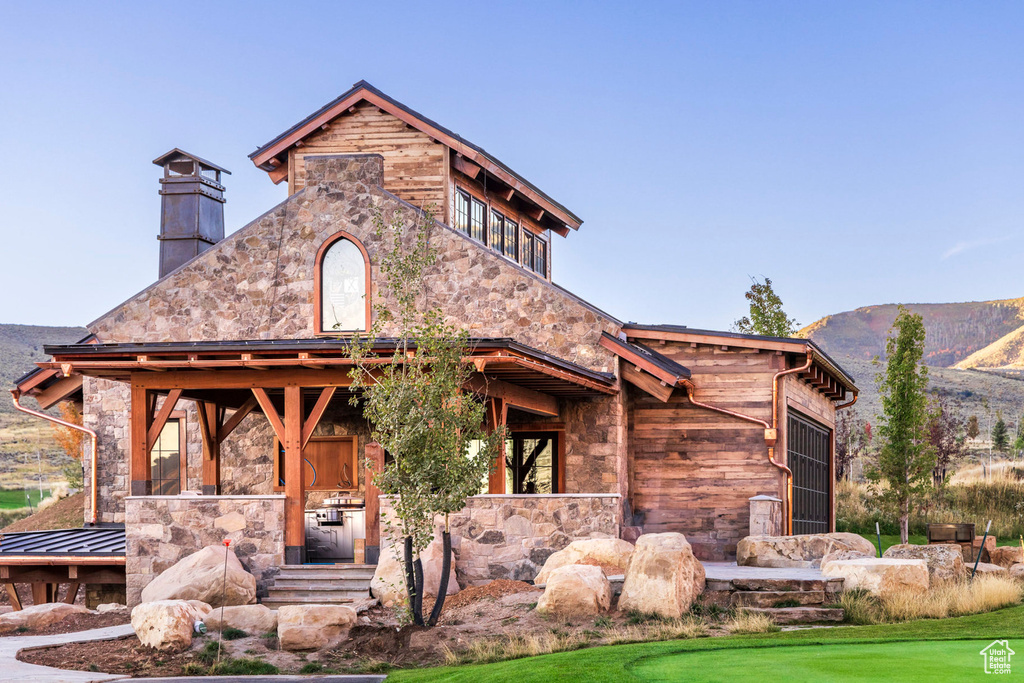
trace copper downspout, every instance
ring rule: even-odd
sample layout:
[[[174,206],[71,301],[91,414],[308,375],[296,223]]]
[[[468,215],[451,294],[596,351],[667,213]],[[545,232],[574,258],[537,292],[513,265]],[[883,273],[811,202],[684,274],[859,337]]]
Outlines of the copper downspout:
[[[808,348],[807,359],[804,365],[779,372],[774,375],[772,387],[772,422],[771,433],[766,432],[766,441],[768,445],[768,456],[771,464],[783,471],[786,477],[786,495],[787,501],[785,513],[785,525],[787,535],[792,535],[793,481],[793,475],[791,469],[775,460],[774,455],[778,429],[778,407],[779,379],[786,375],[804,372],[810,369],[813,363],[813,351]]]
[[[50,422],[75,430],[86,433],[90,436],[91,452],[91,524],[95,525],[97,521],[97,483],[96,479],[97,467],[97,436],[96,432],[86,427],[69,422],[23,406],[19,402],[21,391],[13,388],[12,393],[14,406],[18,411],[35,416]]]
[[[842,404],[836,405],[834,409],[837,411],[846,408],[853,406],[857,402],[859,395],[857,392],[853,392],[853,398],[848,402]]]

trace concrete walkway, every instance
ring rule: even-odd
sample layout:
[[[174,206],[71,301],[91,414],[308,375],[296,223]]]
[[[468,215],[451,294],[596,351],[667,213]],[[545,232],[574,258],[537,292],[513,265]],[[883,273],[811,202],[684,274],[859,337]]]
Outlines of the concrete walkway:
[[[127,675],[116,675],[94,672],[65,670],[26,663],[17,660],[17,653],[23,650],[46,646],[114,639],[135,633],[130,624],[122,625],[84,631],[68,634],[59,634],[39,636],[16,636],[0,638],[0,678],[7,683],[87,683],[125,679]]]
[[[819,581],[827,580],[818,568],[776,568],[739,566],[734,562],[702,562],[706,573],[706,579],[711,580],[729,581],[735,579],[761,579]]]

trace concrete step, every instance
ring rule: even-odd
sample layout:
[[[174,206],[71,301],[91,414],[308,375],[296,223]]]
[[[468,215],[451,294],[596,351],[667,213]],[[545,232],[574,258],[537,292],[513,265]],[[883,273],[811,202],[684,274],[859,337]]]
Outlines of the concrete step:
[[[272,587],[268,591],[268,599],[277,600],[290,600],[299,603],[310,603],[314,604],[323,602],[356,600],[369,597],[369,589],[348,590],[344,589],[328,589],[309,587],[301,589],[280,589]]]
[[[825,603],[826,593],[822,590],[804,590],[802,591],[736,591],[731,594],[731,605],[739,607],[777,608],[786,603],[789,607],[816,605],[820,606]]]
[[[331,579],[287,578],[276,577],[272,585],[272,589],[292,589],[321,588],[356,590],[368,590],[370,585],[370,579],[344,577],[344,578]]]
[[[802,607],[774,608],[760,608],[754,607],[744,608],[749,612],[762,613],[771,616],[775,623],[780,625],[826,623],[842,622],[844,618],[844,610],[839,608],[811,607],[806,606]]]

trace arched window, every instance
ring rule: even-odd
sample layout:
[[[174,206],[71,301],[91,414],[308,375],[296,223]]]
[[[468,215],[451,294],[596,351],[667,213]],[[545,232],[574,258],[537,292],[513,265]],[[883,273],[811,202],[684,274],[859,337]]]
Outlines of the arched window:
[[[315,323],[317,333],[332,334],[367,330],[370,322],[370,304],[368,289],[370,268],[368,256],[363,246],[349,233],[339,232],[327,240],[320,249],[317,258],[315,276],[316,296]]]

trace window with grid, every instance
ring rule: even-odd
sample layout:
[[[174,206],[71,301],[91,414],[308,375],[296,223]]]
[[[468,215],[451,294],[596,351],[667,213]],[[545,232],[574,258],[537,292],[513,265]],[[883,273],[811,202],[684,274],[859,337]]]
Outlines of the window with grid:
[[[469,230],[470,199],[468,194],[458,190],[455,194],[454,228],[468,234]]]
[[[546,277],[547,273],[547,243],[540,239],[537,239],[535,247],[534,264],[534,270],[539,274]]]
[[[473,238],[482,242],[486,241],[485,235],[486,229],[485,221],[486,207],[483,203],[472,197],[471,202],[470,234]]]
[[[534,269],[534,258],[536,238],[533,234],[524,230],[521,257],[521,262],[523,266],[530,269]]]
[[[179,495],[182,489],[181,475],[182,453],[184,445],[181,441],[181,423],[179,418],[169,418],[162,429],[150,453],[152,490],[153,495]]]

